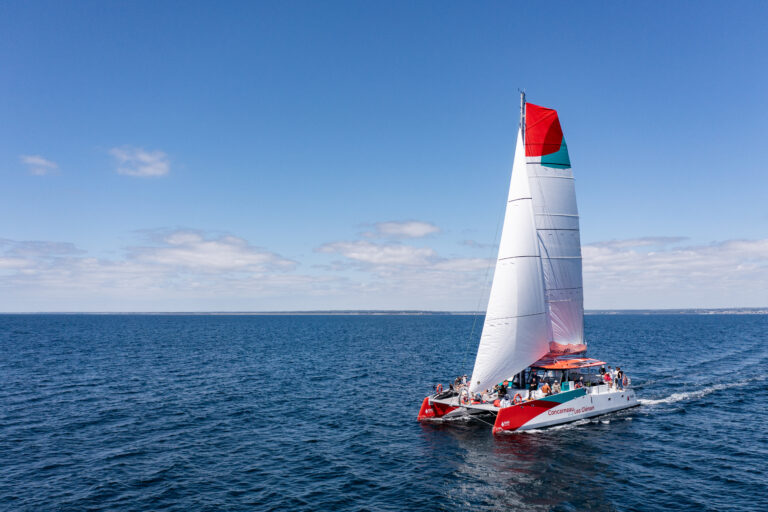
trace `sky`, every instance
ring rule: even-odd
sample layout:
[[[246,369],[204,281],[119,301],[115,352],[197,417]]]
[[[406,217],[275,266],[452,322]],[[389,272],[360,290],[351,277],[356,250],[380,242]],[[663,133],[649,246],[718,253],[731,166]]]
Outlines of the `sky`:
[[[767,2],[715,2],[267,2],[10,2],[0,6],[0,311],[250,311],[372,309],[484,310],[512,164],[519,114],[519,89],[525,89],[530,102],[557,109],[569,148],[580,210],[586,309],[606,309],[768,306],[768,175],[765,164],[768,66]]]

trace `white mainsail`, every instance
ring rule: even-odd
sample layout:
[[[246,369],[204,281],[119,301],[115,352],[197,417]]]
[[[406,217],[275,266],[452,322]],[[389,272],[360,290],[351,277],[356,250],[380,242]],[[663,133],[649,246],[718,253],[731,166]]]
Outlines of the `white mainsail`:
[[[583,346],[583,297],[579,225],[573,177],[566,147],[555,111],[523,103],[526,110],[524,130],[519,130],[501,241],[486,316],[470,385],[470,391],[485,390],[516,374],[552,351],[580,350]]]

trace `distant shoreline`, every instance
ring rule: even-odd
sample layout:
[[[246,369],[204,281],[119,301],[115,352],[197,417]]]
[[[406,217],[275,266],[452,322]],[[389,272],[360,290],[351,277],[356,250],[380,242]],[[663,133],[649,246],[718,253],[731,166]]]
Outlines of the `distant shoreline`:
[[[0,312],[0,315],[144,315],[160,316],[164,315],[187,316],[462,316],[485,315],[484,311],[477,312],[469,311],[396,310],[316,310],[314,311],[236,311],[142,312]],[[755,315],[763,315],[768,314],[768,307],[760,308],[704,308],[682,309],[614,309],[586,310],[584,315]]]

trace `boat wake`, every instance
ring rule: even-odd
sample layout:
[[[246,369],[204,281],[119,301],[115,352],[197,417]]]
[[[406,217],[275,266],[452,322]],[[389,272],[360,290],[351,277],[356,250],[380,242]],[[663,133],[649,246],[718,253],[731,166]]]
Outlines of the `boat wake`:
[[[651,405],[668,404],[688,400],[699,399],[716,392],[723,390],[740,388],[748,386],[755,382],[764,379],[760,378],[753,378],[738,382],[718,384],[694,391],[674,393],[666,397],[655,399],[639,399],[640,404],[645,405]]]

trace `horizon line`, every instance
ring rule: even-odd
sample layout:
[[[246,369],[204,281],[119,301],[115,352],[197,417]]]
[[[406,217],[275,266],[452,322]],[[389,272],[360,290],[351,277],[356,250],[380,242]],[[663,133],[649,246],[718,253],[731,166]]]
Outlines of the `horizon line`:
[[[209,311],[205,310],[195,311],[15,311],[1,311],[0,315],[137,315],[230,315],[234,316],[301,315],[411,315],[456,315],[460,316],[477,315],[485,315],[485,311],[409,309],[334,309],[332,310],[271,310],[263,311],[233,310]],[[586,309],[584,315],[595,314],[622,313],[627,314],[669,313],[683,314],[688,313],[697,313],[768,314],[768,306],[748,307],[718,307],[710,308],[704,307],[682,308],[635,308],[629,309],[613,308]]]

